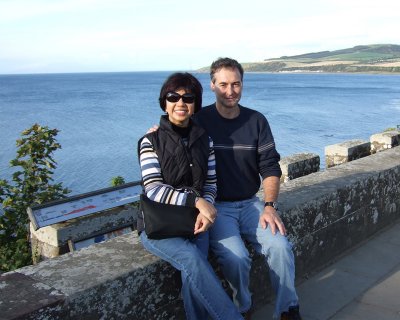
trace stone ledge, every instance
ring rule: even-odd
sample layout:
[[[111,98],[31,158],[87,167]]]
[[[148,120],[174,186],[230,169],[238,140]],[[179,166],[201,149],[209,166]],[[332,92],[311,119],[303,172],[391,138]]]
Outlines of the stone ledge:
[[[65,296],[60,292],[54,289],[23,274],[16,272],[13,272],[2,275],[0,278],[0,290],[3,292],[0,307],[0,319],[23,319],[28,315],[36,317],[42,309],[51,309],[53,310],[58,308],[62,309],[65,300]]]

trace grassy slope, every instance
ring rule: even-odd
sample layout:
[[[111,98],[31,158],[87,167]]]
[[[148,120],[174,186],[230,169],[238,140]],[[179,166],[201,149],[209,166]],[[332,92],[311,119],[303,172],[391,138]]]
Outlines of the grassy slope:
[[[256,72],[345,72],[400,73],[400,45],[382,44],[366,45],[333,51],[327,51],[291,56],[285,56],[278,58],[265,60],[262,62],[242,63],[245,71]],[[208,68],[203,68],[198,71],[208,71]]]

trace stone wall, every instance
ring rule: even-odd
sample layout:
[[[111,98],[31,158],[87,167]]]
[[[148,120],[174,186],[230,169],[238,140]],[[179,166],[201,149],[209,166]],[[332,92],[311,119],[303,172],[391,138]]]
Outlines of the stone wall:
[[[0,319],[184,319],[182,305],[179,295],[180,282],[178,273],[165,263],[142,249],[135,232],[74,252],[70,253],[4,274],[0,276]],[[296,272],[298,281],[322,267],[400,217],[400,148],[396,147],[382,152],[289,181],[282,185],[279,202],[283,218],[288,228],[290,238],[293,243],[296,260]],[[272,298],[266,269],[262,264],[262,258],[257,255],[254,259],[251,281],[255,306],[259,306]]]
[[[285,222],[289,227],[290,233],[289,237],[293,240],[295,247],[297,275],[304,276],[309,272],[331,261],[345,250],[351,248],[400,217],[400,148],[396,147],[388,151],[383,152],[343,164],[332,168],[290,181],[282,186],[280,198],[281,208],[284,213]]]
[[[107,238],[116,234],[127,232],[135,219],[137,214],[134,204],[131,206],[118,206],[113,209],[104,210],[93,214],[50,225],[37,229],[31,225],[32,254],[34,258],[34,263],[66,253],[95,242],[100,242]],[[327,167],[335,166],[361,158],[377,152],[383,151],[399,145],[400,137],[400,131],[393,130],[372,135],[369,142],[361,140],[352,140],[325,147],[325,155]],[[320,167],[320,158],[317,154],[311,153],[298,153],[282,158],[279,163],[282,170],[281,183],[285,183],[288,181],[319,171]],[[133,182],[123,186],[117,186],[118,189],[129,187],[139,182]],[[85,197],[89,199],[93,194],[87,194]],[[79,199],[83,199],[85,195],[79,195]],[[102,190],[92,192],[98,194]],[[74,201],[73,196],[69,201]],[[111,192],[116,190],[106,190]],[[67,199],[63,202],[68,202]]]

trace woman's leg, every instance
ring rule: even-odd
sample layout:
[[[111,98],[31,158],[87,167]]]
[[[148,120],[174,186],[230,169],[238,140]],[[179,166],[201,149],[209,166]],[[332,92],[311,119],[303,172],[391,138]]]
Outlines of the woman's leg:
[[[220,282],[207,260],[192,241],[181,238],[171,238],[159,240],[148,239],[143,231],[141,235],[142,244],[147,250],[169,263],[181,272],[183,286],[182,291],[186,314],[188,319],[202,320],[206,319],[204,309],[208,312],[209,316],[213,319],[242,319],[241,315],[222,287]]]

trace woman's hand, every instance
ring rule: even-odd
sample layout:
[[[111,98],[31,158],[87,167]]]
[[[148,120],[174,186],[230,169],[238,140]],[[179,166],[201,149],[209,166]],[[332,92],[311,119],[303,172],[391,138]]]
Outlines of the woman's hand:
[[[213,204],[210,203],[203,198],[199,198],[196,203],[195,206],[205,218],[207,218],[211,224],[214,223],[215,220],[217,216],[217,211]]]
[[[194,232],[195,235],[208,230],[208,228],[213,224],[201,213],[199,213],[196,220]]]

